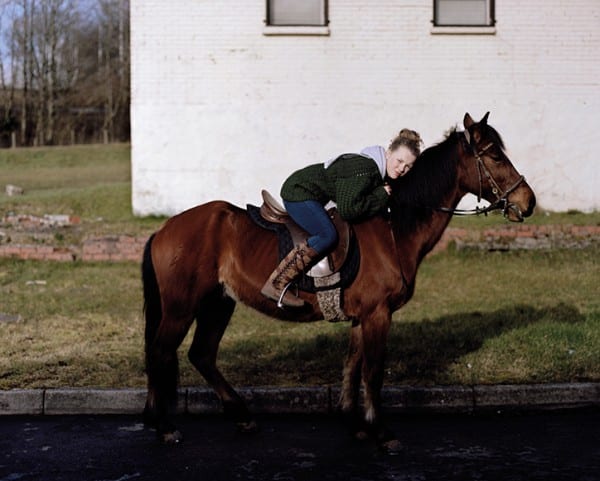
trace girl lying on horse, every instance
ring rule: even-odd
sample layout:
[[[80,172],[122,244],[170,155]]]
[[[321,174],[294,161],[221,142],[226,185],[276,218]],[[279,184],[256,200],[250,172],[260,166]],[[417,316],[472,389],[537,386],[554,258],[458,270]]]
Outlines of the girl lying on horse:
[[[281,194],[286,210],[295,222],[310,234],[307,241],[293,248],[274,270],[261,290],[262,294],[289,307],[301,307],[305,302],[286,289],[290,284],[334,247],[337,241],[337,232],[325,208],[330,201],[336,203],[341,218],[348,221],[361,221],[373,216],[387,208],[391,188],[386,182],[387,178],[396,179],[406,174],[412,167],[419,153],[422,142],[418,132],[403,128],[386,149],[381,146],[373,146],[363,149],[360,154],[344,154],[323,163],[309,165],[289,176],[281,188]]]

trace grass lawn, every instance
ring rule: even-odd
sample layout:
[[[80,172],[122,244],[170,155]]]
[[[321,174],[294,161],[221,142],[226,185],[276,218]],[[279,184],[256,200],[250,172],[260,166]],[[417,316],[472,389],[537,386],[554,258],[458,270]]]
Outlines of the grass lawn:
[[[131,235],[151,233],[165,219],[158,217],[139,218],[132,215],[131,200],[130,146],[126,144],[7,149],[0,150],[0,218],[7,213],[27,214],[41,216],[48,214],[61,214],[75,216],[80,219],[80,225],[58,231],[54,242],[67,244],[79,242],[83,236],[93,235],[127,234]],[[9,197],[3,194],[6,183],[16,185],[25,189],[25,195]]]
[[[386,379],[387,384],[441,384],[558,382],[587,380],[600,381],[600,305],[597,286],[600,278],[599,247],[576,250],[521,252],[447,252],[427,258],[421,267],[413,300],[395,315],[389,340]],[[65,263],[0,259],[0,313],[8,320],[0,321],[0,389],[71,386],[122,387],[144,385],[142,304],[139,266],[135,263]],[[159,218],[133,218],[130,207],[129,145],[0,150],[0,188],[9,183],[25,187],[26,195],[19,197],[0,196],[0,218],[9,211],[24,214],[69,214],[81,217],[81,225],[60,237],[64,238],[103,233],[149,233],[163,221]],[[221,345],[220,366],[236,385],[283,385],[339,383],[348,335],[348,325],[324,323],[296,324],[272,320],[239,305]],[[532,217],[531,223],[599,224],[600,214],[544,213]],[[204,383],[184,356],[190,335],[181,350],[181,385],[195,385]],[[451,225],[469,228],[503,224],[501,217],[457,219]]]

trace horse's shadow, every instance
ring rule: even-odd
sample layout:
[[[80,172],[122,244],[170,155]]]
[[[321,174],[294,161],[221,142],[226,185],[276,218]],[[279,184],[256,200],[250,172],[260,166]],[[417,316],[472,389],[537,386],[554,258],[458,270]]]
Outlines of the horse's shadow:
[[[431,384],[453,382],[447,371],[450,367],[464,356],[480,349],[487,340],[495,338],[512,330],[545,321],[571,324],[583,321],[584,317],[575,306],[561,303],[551,306],[538,308],[527,305],[516,305],[488,312],[479,311],[448,314],[434,319],[407,322],[400,320],[393,321],[387,342],[386,383],[400,383]],[[237,375],[248,381],[260,383],[266,373],[292,366],[293,372],[286,372],[287,382],[303,383],[339,383],[341,371],[333,368],[341,366],[341,362],[346,353],[348,329],[340,329],[333,332],[323,333],[306,340],[282,341],[286,346],[271,357],[255,357],[252,362],[236,367]],[[246,341],[229,347],[230,354],[247,356],[251,352],[260,352],[260,341]]]
[[[398,372],[389,372],[393,380],[415,381],[421,383],[445,381],[445,374],[448,368],[464,356],[479,350],[486,341],[500,336],[512,330],[547,321],[570,324],[582,322],[585,318],[575,306],[561,303],[555,305],[538,308],[527,305],[516,305],[489,312],[470,312],[449,314],[433,320],[424,319],[418,322],[397,322],[393,324],[388,341],[388,361],[398,368]]]

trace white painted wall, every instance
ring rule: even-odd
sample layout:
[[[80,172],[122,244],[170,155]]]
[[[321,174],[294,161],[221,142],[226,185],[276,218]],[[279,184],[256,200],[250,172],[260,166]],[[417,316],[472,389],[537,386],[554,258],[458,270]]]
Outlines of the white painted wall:
[[[552,210],[599,210],[598,167],[600,112],[600,0],[496,1],[496,35],[432,35],[432,0],[392,1],[329,0],[330,36],[264,36],[265,0],[131,0],[132,58],[132,154],[133,208],[136,215],[172,214],[205,201],[222,198],[241,206],[260,202],[260,188],[267,187],[276,195],[282,182],[294,169],[375,143],[386,144],[402,126],[419,130],[428,146],[442,139],[446,129],[460,123],[466,110],[477,119],[490,110],[490,122],[504,137],[511,159],[537,192],[539,206]]]

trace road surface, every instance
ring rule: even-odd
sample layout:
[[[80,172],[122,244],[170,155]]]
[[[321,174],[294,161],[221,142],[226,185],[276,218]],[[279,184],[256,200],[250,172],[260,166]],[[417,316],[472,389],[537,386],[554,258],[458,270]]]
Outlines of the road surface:
[[[145,428],[136,416],[52,416],[0,418],[0,481],[57,480],[98,481],[157,480],[274,480],[342,480],[347,481],[384,480],[453,480],[600,481],[600,408],[557,412],[529,413],[496,413],[485,415],[394,415],[388,420],[405,446],[404,452],[397,456],[383,455],[372,443],[353,439],[336,416],[266,415],[258,418],[262,429],[258,434],[250,436],[238,434],[230,423],[219,416],[181,416],[178,425],[186,437],[180,445],[166,446],[158,444],[154,431]]]

